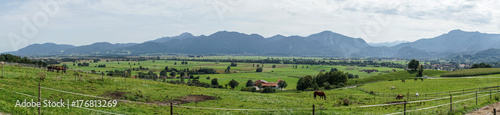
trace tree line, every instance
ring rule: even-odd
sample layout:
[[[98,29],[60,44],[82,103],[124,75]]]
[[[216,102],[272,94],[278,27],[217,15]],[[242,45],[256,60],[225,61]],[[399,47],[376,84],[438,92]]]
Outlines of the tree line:
[[[44,62],[40,60],[37,61],[31,60],[30,59],[26,57],[22,57],[10,54],[0,54],[0,61],[3,62],[19,63],[28,64],[33,64],[38,66],[39,67],[47,67],[48,63]]]
[[[198,58],[200,59],[194,58],[188,58],[190,59],[184,58],[167,58],[167,60],[186,61],[199,61],[220,62],[230,62],[235,63],[235,62],[256,63],[264,63],[285,64],[298,64],[319,65],[332,65],[353,66],[358,66],[363,67],[369,65],[371,65],[375,67],[381,67],[400,68],[404,68],[407,66],[402,64],[390,62],[378,62],[370,60],[366,61],[348,61],[344,60],[336,61],[329,60],[309,59],[294,59],[296,58],[290,59],[275,59],[271,58],[265,59],[210,59]]]

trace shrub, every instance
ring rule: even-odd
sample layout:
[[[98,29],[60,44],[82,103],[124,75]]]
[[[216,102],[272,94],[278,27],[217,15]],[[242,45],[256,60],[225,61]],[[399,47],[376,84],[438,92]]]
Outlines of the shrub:
[[[318,90],[319,88],[319,87],[315,82],[312,86],[312,87],[314,90]]]
[[[348,106],[349,106],[350,102],[351,101],[347,98],[343,98],[345,99],[342,99],[343,105]]]
[[[264,93],[274,93],[275,91],[275,89],[269,87],[265,87],[263,91],[261,92]]]
[[[339,88],[347,86],[343,83],[339,83],[337,86]]]

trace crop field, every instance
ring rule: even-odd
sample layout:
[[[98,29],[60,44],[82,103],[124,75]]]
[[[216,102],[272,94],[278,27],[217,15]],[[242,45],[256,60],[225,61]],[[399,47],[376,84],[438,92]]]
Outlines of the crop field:
[[[474,76],[487,75],[496,74],[500,74],[500,68],[478,68],[474,69],[464,69],[451,72],[444,74],[441,75],[441,77],[461,77]]]
[[[399,80],[386,81],[390,78],[414,78],[414,73],[403,71],[391,72],[373,76],[365,76],[361,79],[380,78],[385,78],[380,82],[365,84],[355,88],[344,88],[329,90],[324,90],[328,100],[314,99],[311,91],[286,91],[268,94],[238,91],[240,90],[206,88],[171,84],[157,81],[104,76],[84,73],[82,77],[75,78],[71,70],[64,74],[52,72],[48,72],[43,69],[14,66],[5,66],[5,77],[0,78],[0,111],[11,114],[37,114],[37,108],[15,108],[16,100],[37,100],[38,92],[37,86],[39,81],[37,77],[42,73],[46,73],[45,81],[41,81],[42,99],[57,101],[61,99],[68,100],[91,100],[104,99],[109,100],[113,99],[119,101],[115,107],[99,108],[82,108],[72,107],[68,109],[54,108],[42,108],[42,113],[49,114],[170,114],[169,102],[174,102],[174,112],[178,114],[310,114],[314,103],[316,113],[321,114],[402,114],[403,108],[402,100],[396,100],[394,95],[410,93],[407,109],[410,114],[449,114],[449,94],[453,94],[453,113],[458,114],[466,113],[485,105],[498,101],[500,97],[498,86],[498,78],[435,78],[415,81],[411,79],[407,79],[404,83]],[[220,78],[222,83],[227,79],[238,79],[242,87],[247,79],[263,79],[268,76],[267,81],[274,81],[280,78],[290,82],[288,89],[294,89],[293,83],[295,78],[280,72],[293,71],[306,73],[310,70],[317,74],[317,69],[326,69],[334,66],[323,66],[315,65],[305,69],[283,66],[279,68],[270,68],[261,73],[251,72],[247,73],[241,72],[229,74],[218,74],[200,75],[203,82],[205,76]],[[213,64],[204,66],[212,67],[214,62],[192,62],[193,65],[181,65],[177,67],[198,67],[204,64]],[[190,97],[200,95],[212,97],[210,99],[189,101]],[[424,74],[430,76],[437,76],[446,72],[438,71],[431,71],[425,70]],[[121,62],[109,70],[119,68],[121,64],[128,66],[127,62]],[[158,62],[145,62],[140,64],[146,66],[154,65]],[[349,98],[349,106],[343,105],[343,98]],[[478,91],[478,101],[476,106],[474,91]],[[252,64],[241,64],[241,70]],[[350,69],[354,67],[338,67],[339,70]],[[93,69],[93,67],[82,67],[78,69]],[[413,96],[416,92],[420,92],[420,97]],[[229,64],[220,63],[224,68]],[[396,88],[391,90],[392,85]],[[265,67],[271,65],[266,63]],[[164,67],[156,67],[160,69]]]

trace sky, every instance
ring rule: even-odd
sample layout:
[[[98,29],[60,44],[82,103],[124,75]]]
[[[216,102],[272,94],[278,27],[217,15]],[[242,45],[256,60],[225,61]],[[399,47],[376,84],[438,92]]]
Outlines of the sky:
[[[140,43],[166,36],[176,36],[182,33],[187,32],[197,35],[209,35],[218,31],[235,31],[248,34],[259,34],[265,37],[269,37],[279,34],[286,36],[296,35],[306,36],[324,31],[330,31],[356,38],[361,38],[370,43],[397,41],[413,41],[424,38],[432,38],[456,29],[467,31],[478,31],[484,33],[500,33],[500,0],[1,0],[0,5],[0,48],[0,52],[14,51],[34,43],[46,43],[69,44],[78,46],[91,44],[95,42],[126,43]]]

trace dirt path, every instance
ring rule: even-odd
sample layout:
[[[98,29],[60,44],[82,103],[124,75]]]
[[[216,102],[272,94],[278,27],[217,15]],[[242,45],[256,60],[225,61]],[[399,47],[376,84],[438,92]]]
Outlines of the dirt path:
[[[492,115],[493,109],[495,108],[498,110],[496,111],[498,115],[499,113],[500,115],[500,102],[496,102],[496,103],[491,104],[484,107],[480,108],[477,110],[467,114],[465,115]]]

